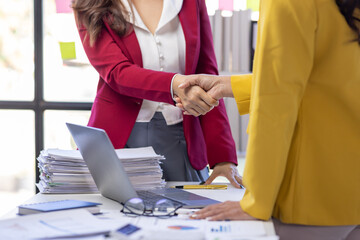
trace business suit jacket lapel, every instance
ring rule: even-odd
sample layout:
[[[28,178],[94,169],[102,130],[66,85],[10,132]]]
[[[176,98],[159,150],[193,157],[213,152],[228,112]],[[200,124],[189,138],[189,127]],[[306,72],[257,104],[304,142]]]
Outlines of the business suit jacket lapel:
[[[181,11],[179,13],[179,19],[182,26],[185,38],[186,44],[186,53],[185,74],[192,74],[196,72],[196,68],[199,56],[200,47],[199,30],[200,32],[198,23],[199,21],[198,4],[198,0],[184,0]],[[109,25],[105,21],[105,26],[115,41],[121,48],[125,56],[127,56],[129,60],[141,67],[143,67],[142,61],[142,57],[140,47],[136,36],[135,31],[132,30],[128,35],[121,37],[112,30]]]
[[[108,24],[108,23],[104,21],[104,23],[107,29],[116,43],[121,49],[123,53],[129,60],[130,61],[137,65],[141,67],[143,67],[141,50],[134,30],[132,29],[129,31],[131,32],[126,35],[121,37],[112,30]]]
[[[182,9],[179,14],[179,19],[182,26],[185,38],[186,44],[186,57],[185,74],[191,74],[195,73],[198,60],[199,56],[200,46],[199,37],[199,27],[198,23],[199,21],[198,4],[198,0],[184,0],[183,2]]]

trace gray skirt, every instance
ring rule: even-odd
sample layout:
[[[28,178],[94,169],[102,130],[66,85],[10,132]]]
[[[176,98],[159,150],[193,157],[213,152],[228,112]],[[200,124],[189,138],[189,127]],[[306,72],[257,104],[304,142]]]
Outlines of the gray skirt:
[[[167,181],[204,181],[209,177],[208,168],[206,167],[201,170],[195,170],[191,165],[188,157],[186,143],[183,130],[182,122],[174,125],[167,125],[162,113],[156,112],[154,116],[150,122],[136,122],[133,128],[130,136],[125,147],[130,148],[152,146],[157,154],[162,155],[166,158],[162,163],[161,166],[163,170],[163,178]]]

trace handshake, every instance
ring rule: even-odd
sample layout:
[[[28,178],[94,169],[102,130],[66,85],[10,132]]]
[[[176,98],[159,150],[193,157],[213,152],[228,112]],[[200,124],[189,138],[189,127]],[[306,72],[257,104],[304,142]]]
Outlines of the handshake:
[[[222,76],[199,74],[201,75],[183,75],[177,74],[173,81],[173,89],[174,99],[176,103],[176,106],[183,110],[184,114],[196,116],[203,115],[211,110],[219,104],[218,100],[224,97],[233,97],[233,93],[231,87],[231,76]]]

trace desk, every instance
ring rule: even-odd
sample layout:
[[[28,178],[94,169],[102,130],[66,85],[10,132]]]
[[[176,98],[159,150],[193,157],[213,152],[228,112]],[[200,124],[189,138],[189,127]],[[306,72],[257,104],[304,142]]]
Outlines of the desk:
[[[102,203],[101,207],[101,211],[106,211],[121,210],[122,206],[117,202],[110,199],[104,197],[99,194],[43,194],[39,193],[23,203],[27,204],[50,201],[54,201],[68,199],[74,199],[88,201],[97,202]],[[207,189],[185,190],[199,195],[208,197],[223,202],[228,200],[239,201],[243,196],[245,190],[241,189],[237,189],[232,186],[228,184],[228,190],[211,190]],[[270,236],[275,234],[274,228],[271,221],[267,221],[264,225],[267,233]],[[20,217],[17,214],[17,209],[14,209],[5,215],[0,217],[1,220],[8,218]],[[198,184],[196,181],[195,183],[189,182],[168,182],[167,187],[176,185],[193,184]]]

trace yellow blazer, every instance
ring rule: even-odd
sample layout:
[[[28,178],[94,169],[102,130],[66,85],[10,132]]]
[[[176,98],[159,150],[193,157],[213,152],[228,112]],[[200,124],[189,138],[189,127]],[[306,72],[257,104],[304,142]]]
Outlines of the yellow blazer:
[[[240,203],[244,211],[257,218],[266,220],[273,216],[285,223],[312,225],[360,225],[360,45],[352,40],[356,38],[356,34],[352,31],[339,11],[334,0],[261,0],[258,36],[254,64],[253,75],[233,76],[231,81],[233,92],[241,114],[247,113],[250,107],[249,138],[244,175],[244,182],[247,191]]]

